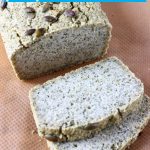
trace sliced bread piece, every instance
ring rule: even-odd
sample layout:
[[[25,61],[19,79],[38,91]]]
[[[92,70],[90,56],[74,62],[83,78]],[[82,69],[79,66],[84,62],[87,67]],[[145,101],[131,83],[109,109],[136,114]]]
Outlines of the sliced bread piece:
[[[94,134],[98,131],[104,128],[108,123],[113,122],[117,122],[132,111],[138,106],[142,99],[144,90],[143,85],[140,80],[136,78],[134,74],[119,60],[115,57],[112,57],[96,63],[76,70],[66,74],[65,76],[61,76],[47,82],[42,85],[37,86],[30,91],[30,100],[33,113],[34,117],[38,130],[39,135],[44,137],[52,141],[71,141],[81,139],[92,136]]]
[[[140,107],[137,111],[132,113],[126,118],[120,123],[122,124],[110,126],[105,129],[99,134],[90,139],[87,139],[79,141],[74,142],[58,143],[48,142],[49,147],[52,148],[49,150],[124,150],[131,144],[136,140],[139,134],[147,124],[150,118],[150,99],[146,96],[144,98]]]
[[[106,49],[107,51],[109,41],[111,37],[111,26],[106,15],[101,8],[100,3],[78,2],[71,2],[63,3],[65,2],[53,3],[26,2],[18,3],[9,3],[5,2],[5,6],[3,10],[0,9],[0,32],[5,45],[6,51],[14,69],[17,75],[21,79],[27,79],[34,78],[41,75],[61,69],[68,66],[81,63],[95,59],[106,54]]]

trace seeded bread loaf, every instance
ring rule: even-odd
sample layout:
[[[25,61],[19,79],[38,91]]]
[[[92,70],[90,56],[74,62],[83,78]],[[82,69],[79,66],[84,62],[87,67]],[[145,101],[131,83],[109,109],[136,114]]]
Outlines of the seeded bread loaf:
[[[37,86],[30,91],[30,98],[31,106],[36,124],[37,126],[39,135],[44,137],[52,141],[71,141],[85,138],[91,136],[105,127],[109,123],[114,122],[118,122],[125,116],[138,106],[141,101],[143,97],[143,85],[140,80],[136,78],[134,74],[119,60],[115,57],[112,57],[88,66],[86,66],[66,74],[65,76],[61,76],[49,81],[42,85]]]
[[[74,2],[66,3],[61,2],[45,3],[38,3],[5,3],[3,7],[3,11],[0,9],[0,32],[3,39],[8,56],[18,77],[21,79],[27,79],[36,77],[46,73],[55,71],[71,65],[77,64],[95,59],[100,56],[103,56],[106,52],[110,38],[111,34],[111,26],[105,14],[102,10],[99,3],[88,3],[84,2],[80,3],[72,3]]]
[[[147,97],[146,96],[143,100],[141,105],[139,109],[131,114],[126,118],[118,125],[109,126],[100,133],[92,138],[74,142],[60,143],[56,143],[48,142],[48,144],[50,148],[50,150],[124,150],[134,142],[137,138],[140,133],[144,128],[147,124],[150,118],[150,99]]]

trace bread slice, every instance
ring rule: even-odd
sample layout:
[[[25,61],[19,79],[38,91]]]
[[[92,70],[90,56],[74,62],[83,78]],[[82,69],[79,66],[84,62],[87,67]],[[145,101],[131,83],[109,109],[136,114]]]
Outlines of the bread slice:
[[[104,128],[108,123],[113,122],[117,122],[136,108],[142,100],[144,91],[143,86],[140,80],[136,78],[134,74],[119,60],[115,57],[109,58],[91,65],[87,66],[81,68],[66,74],[65,76],[61,76],[47,82],[42,85],[37,86],[30,91],[30,96],[31,105],[34,117],[38,130],[39,135],[44,137],[52,141],[71,141],[81,139],[92,136],[94,134],[98,131]]]
[[[51,147],[51,150],[124,150],[131,144],[135,141],[140,133],[147,124],[150,118],[150,99],[146,96],[145,96],[140,107],[137,111],[132,113],[126,118],[118,125],[116,125],[110,126],[105,129],[99,134],[90,139],[81,140],[81,141],[72,142],[62,143],[58,143],[48,142],[49,147]]]
[[[32,3],[30,2],[18,3],[7,3],[7,7],[2,11],[0,8],[0,32],[5,45],[6,51],[8,55],[10,61],[17,75],[21,79],[30,79],[45,74],[56,71],[69,66],[74,65],[93,60],[105,54],[108,47],[109,41],[111,37],[111,26],[106,15],[101,8],[100,3],[78,2],[71,2],[63,3],[65,2],[51,3],[42,3],[36,2]]]

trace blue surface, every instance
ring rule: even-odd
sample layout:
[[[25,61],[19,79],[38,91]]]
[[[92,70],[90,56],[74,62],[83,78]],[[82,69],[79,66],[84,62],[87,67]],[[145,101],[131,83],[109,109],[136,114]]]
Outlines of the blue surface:
[[[94,0],[72,0],[71,2],[143,2],[147,2],[147,0],[100,0],[102,1]],[[52,0],[7,0],[5,1],[12,2],[53,2]],[[64,0],[58,1],[60,0],[55,0],[54,2],[70,2],[69,0]]]

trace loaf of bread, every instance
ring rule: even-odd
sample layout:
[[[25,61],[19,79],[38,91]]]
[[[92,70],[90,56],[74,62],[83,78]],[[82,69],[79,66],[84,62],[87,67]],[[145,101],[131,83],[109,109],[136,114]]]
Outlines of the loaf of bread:
[[[119,60],[115,57],[112,57],[88,66],[86,66],[66,74],[65,76],[61,76],[47,82],[42,85],[37,86],[30,91],[30,100],[33,113],[34,117],[38,130],[39,135],[44,137],[52,141],[72,141],[90,137],[94,134],[98,132],[102,129],[109,123],[113,123],[118,122],[133,110],[138,107],[143,97],[144,90],[143,85],[140,80],[136,78],[134,74]]]
[[[89,3],[85,2],[79,3],[80,2],[75,3],[71,2],[65,3],[61,2],[45,3],[9,3],[5,2],[3,9],[0,9],[0,32],[5,45],[6,51],[14,69],[17,75],[21,79],[28,79],[32,78],[61,69],[68,66],[81,63],[95,59],[98,57],[103,56],[106,52],[111,35],[111,26],[105,14],[102,10],[99,3]]]
[[[92,138],[74,142],[60,143],[47,142],[50,148],[50,150],[124,150],[134,142],[137,138],[140,133],[147,124],[150,118],[150,99],[147,97],[145,97],[142,102],[141,106],[140,107],[136,112],[132,113],[126,118],[118,125],[116,125],[110,126],[103,130],[100,134],[96,135]]]

